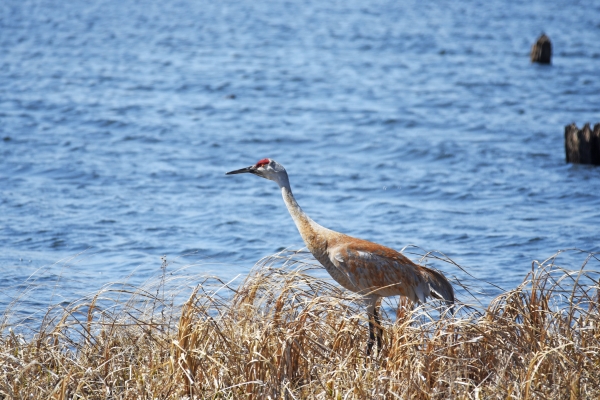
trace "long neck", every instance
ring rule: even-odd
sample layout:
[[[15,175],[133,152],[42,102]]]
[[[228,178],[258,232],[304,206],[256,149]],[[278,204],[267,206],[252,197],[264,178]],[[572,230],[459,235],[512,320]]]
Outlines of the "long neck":
[[[312,253],[318,231],[321,227],[309,218],[300,207],[294,197],[288,182],[281,185],[282,196],[287,208],[299,231],[305,243]]]
[[[314,223],[304,212],[298,204],[293,195],[291,189],[288,184],[288,186],[281,186],[282,195],[283,199],[290,214],[302,236],[303,236],[303,230],[307,229]]]

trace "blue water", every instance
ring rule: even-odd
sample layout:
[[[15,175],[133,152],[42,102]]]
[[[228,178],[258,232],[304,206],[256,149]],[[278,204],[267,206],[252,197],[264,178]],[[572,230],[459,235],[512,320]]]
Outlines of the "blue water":
[[[166,255],[172,270],[188,264],[191,272],[213,274],[228,278],[247,273],[255,261],[284,247],[300,248],[303,244],[274,183],[251,176],[224,176],[227,171],[247,166],[269,156],[287,167],[295,195],[307,213],[324,226],[400,249],[409,244],[443,252],[478,277],[510,289],[520,282],[535,259],[541,260],[566,247],[600,252],[600,168],[565,164],[563,133],[565,124],[600,121],[600,3],[596,1],[538,0],[514,4],[501,1],[255,1],[95,1],[3,0],[0,6],[0,311],[24,288],[36,287],[24,297],[34,308],[72,300],[109,282],[127,280],[136,284],[160,273],[161,255]],[[554,54],[552,66],[531,65],[528,57],[531,45],[543,31],[553,40]]]

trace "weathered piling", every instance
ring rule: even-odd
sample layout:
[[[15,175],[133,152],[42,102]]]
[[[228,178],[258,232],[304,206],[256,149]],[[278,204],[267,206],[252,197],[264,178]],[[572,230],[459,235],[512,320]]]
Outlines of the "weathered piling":
[[[537,40],[535,44],[532,47],[530,57],[532,62],[543,64],[551,64],[552,49],[552,45],[550,40],[548,36],[543,33]]]
[[[579,130],[575,123],[565,126],[565,140],[566,162],[569,163],[600,165],[600,123],[596,124],[592,130],[589,123],[586,123],[584,127]]]

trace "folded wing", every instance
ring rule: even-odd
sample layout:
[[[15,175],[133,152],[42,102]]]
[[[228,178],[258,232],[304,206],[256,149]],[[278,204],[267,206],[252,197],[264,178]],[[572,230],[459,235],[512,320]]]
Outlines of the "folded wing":
[[[390,248],[366,241],[352,238],[353,240],[344,240],[344,244],[332,247],[329,251],[329,259],[341,273],[345,274],[360,293],[387,296],[400,295],[408,298],[415,303],[424,303],[429,296],[445,301],[449,306],[454,303],[454,294],[452,286],[440,272],[416,264],[400,253]]]

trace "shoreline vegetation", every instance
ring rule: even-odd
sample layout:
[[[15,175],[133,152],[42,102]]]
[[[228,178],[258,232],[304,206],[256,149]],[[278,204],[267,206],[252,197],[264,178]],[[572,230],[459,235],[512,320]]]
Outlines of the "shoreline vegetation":
[[[110,285],[88,298],[51,308],[37,326],[30,322],[24,334],[11,321],[9,309],[0,322],[0,399],[308,399],[447,399],[485,399],[600,398],[600,262],[598,254],[580,252],[585,259],[582,265],[559,266],[561,252],[542,262],[535,262],[518,287],[496,295],[485,305],[466,305],[472,288],[454,280],[459,293],[458,313],[455,317],[440,318],[435,301],[410,311],[389,302],[383,306],[383,348],[372,356],[365,355],[368,332],[366,314],[359,296],[343,290],[331,281],[310,274],[316,267],[303,252],[284,251],[260,260],[239,286],[210,277],[187,283],[193,287],[182,302],[168,290],[172,283],[165,260],[161,277],[147,286]]]

